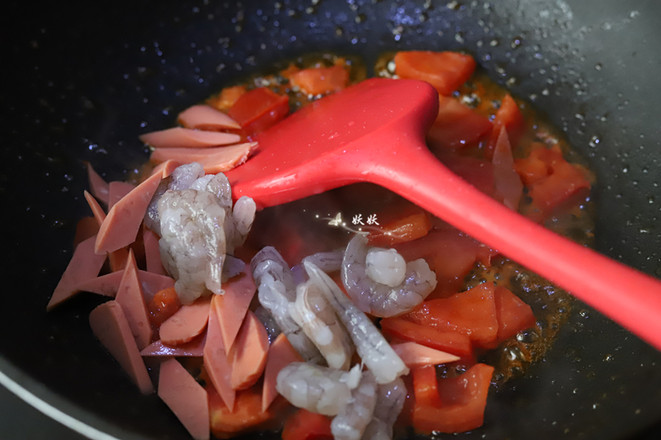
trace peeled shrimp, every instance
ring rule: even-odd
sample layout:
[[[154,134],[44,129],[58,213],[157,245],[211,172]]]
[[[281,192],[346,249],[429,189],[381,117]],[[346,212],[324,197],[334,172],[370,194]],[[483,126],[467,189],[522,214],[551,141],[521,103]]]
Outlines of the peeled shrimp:
[[[347,292],[361,311],[380,317],[386,317],[395,316],[409,311],[419,304],[433,291],[437,284],[435,274],[423,259],[419,259],[406,263],[402,257],[394,250],[376,248],[368,249],[366,236],[358,233],[349,243],[345,252],[342,265],[342,279]]]
[[[298,285],[296,289],[296,300],[290,305],[290,315],[302,329],[319,350],[325,359],[329,367],[340,369],[348,369],[353,351],[353,346],[350,338],[346,330],[339,320],[334,310],[317,285],[311,279]]]
[[[251,199],[243,200],[238,208],[232,211],[232,202],[231,189],[227,177],[221,173],[214,175],[204,175],[199,164],[194,163],[178,167],[173,171],[169,189],[160,196],[157,205],[161,237],[159,244],[162,262],[167,271],[176,279],[175,288],[182,303],[188,304],[209,291],[218,294],[222,294],[223,266],[227,253],[232,253],[236,247],[242,243],[254,219],[255,205]]]
[[[251,268],[254,279],[258,287],[258,300],[263,307],[268,310],[280,329],[287,337],[289,341],[302,357],[308,361],[321,362],[323,359],[318,349],[305,334],[302,329],[290,315],[290,304],[296,300],[295,284],[287,264],[275,248],[268,246],[260,250],[251,261]]]
[[[398,417],[403,407],[407,393],[405,385],[401,378],[397,378],[392,382],[384,384],[378,385],[377,391],[376,403],[372,419],[365,430],[362,439],[367,440],[391,440],[393,435],[393,424]]]
[[[221,284],[222,268],[226,250],[226,240],[224,231],[221,226],[225,221],[226,212],[216,201],[214,195],[208,192],[187,189],[178,191],[167,190],[158,202],[158,208],[160,220],[161,238],[159,242],[162,263],[166,269],[175,279],[175,289],[182,303],[188,304],[204,294],[206,289],[217,294],[222,293]]]
[[[243,244],[253,223],[256,211],[256,205],[253,199],[243,196],[237,200],[232,208],[232,196],[231,187],[227,178],[224,174],[220,173],[215,175],[207,175],[197,179],[190,185],[191,189],[206,191],[212,193],[216,197],[218,204],[224,208],[227,213],[223,227],[226,237],[227,253],[233,253],[236,248]]]
[[[377,385],[373,375],[369,370],[362,373],[360,382],[356,388],[352,390],[351,398],[341,410],[338,415],[334,417],[331,423],[331,431],[335,440],[360,440],[366,428],[372,419],[375,406],[377,402]]]
[[[162,180],[148,207],[145,217],[145,225],[160,236],[161,235],[160,226],[160,217],[158,211],[158,202],[162,196],[168,189],[175,190],[189,189],[194,181],[204,176],[204,169],[199,163],[194,162],[182,165],[174,169],[169,177]]]
[[[391,382],[400,376],[408,373],[408,369],[370,319],[352,303],[329,276],[311,262],[304,262],[304,266],[308,275],[322,290],[329,302],[333,307],[349,333],[363,362],[374,375],[378,384]]]
[[[293,362],[281,370],[277,376],[276,387],[277,391],[296,407],[303,408],[309,411],[329,416],[335,416],[346,406],[351,397],[351,390],[358,385],[356,372],[359,376],[361,371],[353,369],[348,372],[304,362]]]
[[[302,261],[308,261],[314,264],[322,270],[327,273],[337,271],[341,269],[343,258],[343,250],[337,250],[335,251],[323,252],[319,252],[305,257]]]

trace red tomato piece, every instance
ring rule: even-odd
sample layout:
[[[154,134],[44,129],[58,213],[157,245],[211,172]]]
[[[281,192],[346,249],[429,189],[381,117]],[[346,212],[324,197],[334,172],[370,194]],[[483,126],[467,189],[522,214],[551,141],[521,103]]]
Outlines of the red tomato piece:
[[[412,368],[413,387],[416,404],[416,406],[428,406],[437,408],[442,406],[442,402],[439,393],[436,367],[432,365],[427,366]]]
[[[436,386],[440,402],[434,405],[433,387],[431,373],[422,369],[413,369],[415,400],[412,417],[414,430],[419,433],[430,434],[434,431],[448,433],[464,432],[479,428],[483,423],[487,396],[494,368],[485,364],[476,364],[463,374],[457,377],[440,379]]]
[[[342,65],[336,65],[331,67],[318,67],[303,69],[290,74],[289,80],[292,86],[296,86],[308,94],[314,95],[325,94],[340,91],[346,87],[349,81],[349,72]]]
[[[415,210],[417,211],[400,217],[382,224],[377,231],[370,232],[368,238],[371,246],[392,246],[396,244],[415,240],[426,236],[432,227],[431,220],[429,214],[421,210]]]
[[[151,324],[155,328],[157,328],[165,321],[181,308],[181,304],[174,287],[168,287],[157,292],[147,306],[149,312]]]
[[[447,331],[460,333],[468,336],[475,346],[483,348],[495,348],[497,341],[498,324],[494,294],[495,286],[490,281],[479,285],[467,291],[455,294],[446,298],[437,298],[425,301],[412,311],[401,316],[406,319],[421,325],[426,325]]]
[[[473,355],[471,342],[468,336],[460,333],[447,331],[430,326],[424,326],[400,317],[391,317],[380,320],[380,327],[385,336],[391,339],[398,339],[415,342],[436,349],[447,352],[468,360],[472,360]]]
[[[498,324],[497,341],[500,343],[512,337],[521,331],[535,326],[536,321],[531,307],[508,289],[502,286],[496,286],[494,294]]]
[[[282,433],[282,440],[333,440],[333,436],[330,427],[331,421],[329,417],[319,414],[313,413],[304,409],[300,409],[293,414],[285,421]]]
[[[261,388],[255,387],[237,392],[233,410],[229,410],[212,385],[209,382],[205,388],[208,394],[211,433],[217,438],[231,438],[241,434],[272,428],[276,423],[278,414],[283,408],[282,401],[275,405],[271,405],[266,411],[262,411],[261,404]]]
[[[265,87],[260,87],[251,90],[240,95],[229,109],[227,114],[231,117],[241,126],[248,136],[251,136],[266,129],[285,117],[289,112],[289,98],[285,95],[280,95]]]
[[[439,96],[439,110],[435,120],[427,134],[427,140],[431,148],[459,149],[476,145],[482,137],[491,132],[492,126],[491,121],[486,117],[460,102],[456,99],[451,97]]]
[[[416,79],[426,81],[432,85],[442,96],[448,96],[468,80],[472,75],[476,66],[475,60],[469,55],[448,51],[441,52],[425,51],[402,51],[395,54],[394,61],[396,66],[395,73],[401,78]]]
[[[482,159],[468,156],[460,156],[452,154],[441,155],[441,160],[449,169],[487,195],[493,196],[495,192],[494,173],[493,162]]]
[[[464,278],[474,266],[477,260],[481,260],[485,262],[484,255],[490,251],[475,240],[460,233],[455,229],[449,227],[448,229],[434,230],[422,238],[410,242],[394,245],[399,253],[408,261],[423,257],[437,276],[437,288],[431,295],[440,296],[456,293],[463,283]]]
[[[542,220],[558,208],[563,206],[572,200],[574,196],[581,196],[589,190],[591,185],[586,172],[582,167],[570,163],[565,160],[559,147],[556,145],[551,148],[547,148],[540,144],[530,152],[529,157],[517,160],[515,164],[516,170],[529,187],[528,193],[532,200],[532,206],[527,214],[537,220]]]
[[[493,127],[488,144],[486,148],[485,154],[490,158],[497,144],[500,133],[502,127],[505,127],[512,147],[515,148],[522,133],[525,125],[525,121],[518,104],[508,93],[502,100],[500,106],[495,115],[493,123]]]

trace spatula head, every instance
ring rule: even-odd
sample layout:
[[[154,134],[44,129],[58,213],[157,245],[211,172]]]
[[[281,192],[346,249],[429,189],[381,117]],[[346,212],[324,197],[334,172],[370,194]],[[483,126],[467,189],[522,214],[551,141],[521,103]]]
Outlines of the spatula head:
[[[300,110],[261,134],[258,138],[259,146],[256,154],[243,165],[227,173],[236,198],[246,195],[254,198],[259,208],[281,204],[361,180],[369,180],[368,171],[379,164],[379,157],[385,153],[398,155],[406,161],[406,148],[423,145],[424,133],[436,116],[438,103],[437,92],[427,83],[413,80],[373,78],[321,99]]]

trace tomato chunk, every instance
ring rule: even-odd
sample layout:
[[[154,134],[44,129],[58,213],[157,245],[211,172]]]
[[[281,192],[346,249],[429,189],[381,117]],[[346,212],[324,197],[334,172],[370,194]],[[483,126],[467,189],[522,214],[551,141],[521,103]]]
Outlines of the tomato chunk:
[[[380,320],[381,331],[390,339],[398,339],[415,342],[436,349],[453,354],[465,359],[472,359],[472,345],[470,339],[467,335],[455,332],[447,331],[430,326],[421,325],[401,317],[391,317]]]
[[[331,67],[318,67],[303,69],[290,74],[289,80],[292,86],[298,87],[306,93],[313,95],[325,94],[339,91],[346,87],[349,81],[349,72],[342,65],[336,65]]]
[[[512,337],[521,331],[535,326],[536,321],[531,307],[508,289],[502,286],[496,286],[494,294],[498,323],[497,339],[499,343],[504,341]]]
[[[370,245],[375,246],[392,246],[396,244],[415,240],[426,236],[432,227],[431,220],[429,214],[421,210],[416,211],[402,216],[381,225],[377,231],[371,232],[368,237]]]
[[[261,402],[261,390],[255,387],[237,392],[233,411],[229,410],[212,385],[207,385],[208,398],[210,417],[210,426],[212,434],[218,438],[231,438],[241,433],[252,432],[274,427],[277,413],[283,408],[282,404],[278,405],[271,405],[266,411],[262,411]]]
[[[451,97],[439,96],[439,110],[436,118],[427,134],[427,140],[431,148],[458,149],[476,145],[482,137],[491,132],[492,124],[487,117],[481,114]]]
[[[475,60],[469,55],[447,51],[440,52],[426,51],[400,51],[394,57],[395,66],[395,73],[401,78],[416,79],[426,81],[436,88],[440,95],[448,96],[468,80],[472,75],[476,66]]]
[[[413,426],[416,432],[424,434],[430,434],[434,431],[448,433],[463,432],[479,428],[483,423],[487,396],[494,368],[484,364],[476,364],[463,374],[457,377],[440,379],[434,387],[433,381],[437,376],[428,369],[413,369],[415,401],[412,416]],[[438,393],[438,399],[434,394],[435,387]]]
[[[469,337],[473,344],[482,348],[492,348],[496,346],[498,328],[498,324],[494,294],[495,287],[493,283],[487,281],[467,291],[456,294],[446,298],[437,298],[425,301],[412,311],[401,316],[406,319],[421,325],[428,325],[446,331],[461,333]]]
[[[535,219],[540,220],[550,215],[553,211],[569,202],[575,196],[581,195],[588,191],[591,186],[587,172],[582,167],[570,163],[565,160],[559,147],[555,145],[551,148],[547,148],[541,144],[537,144],[527,158],[515,160],[515,168],[524,181],[528,186],[528,193],[532,201],[531,206],[527,214]]]
[[[331,421],[329,417],[311,412],[301,408],[288,418],[285,422],[282,434],[282,440],[333,440],[333,436],[330,427]]]
[[[461,288],[465,277],[474,266],[476,261],[489,262],[491,251],[473,239],[462,234],[452,228],[433,230],[425,237],[409,242],[395,245],[395,247],[407,261],[419,258],[424,258],[435,273],[437,278],[437,289],[431,294],[438,297],[456,293]]]
[[[506,129],[509,140],[513,148],[516,148],[518,142],[525,126],[525,120],[517,102],[508,94],[502,99],[501,104],[496,113],[494,118],[492,130],[485,154],[490,158],[496,147],[501,130],[503,127]]]
[[[248,136],[250,136],[266,129],[285,117],[289,111],[289,98],[285,95],[280,95],[265,87],[260,87],[251,90],[240,95],[229,109],[228,113],[242,128]]]
[[[177,311],[181,306],[179,299],[174,287],[169,287],[156,292],[152,299],[148,304],[148,309],[151,323],[153,327],[157,328]]]

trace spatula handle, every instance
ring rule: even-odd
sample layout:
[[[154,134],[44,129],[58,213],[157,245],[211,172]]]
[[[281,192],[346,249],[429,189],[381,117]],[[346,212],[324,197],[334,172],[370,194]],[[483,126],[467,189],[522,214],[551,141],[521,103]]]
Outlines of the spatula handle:
[[[449,170],[431,155],[423,144],[415,150],[419,154],[411,154],[408,147],[405,159],[398,152],[379,158],[382,165],[371,170],[369,180],[393,190],[461,230],[563,288],[584,302],[592,306],[657,348],[661,350],[661,281],[617,262],[554,233],[520,215],[484,194]]]

